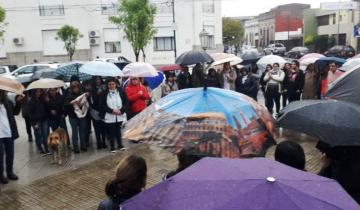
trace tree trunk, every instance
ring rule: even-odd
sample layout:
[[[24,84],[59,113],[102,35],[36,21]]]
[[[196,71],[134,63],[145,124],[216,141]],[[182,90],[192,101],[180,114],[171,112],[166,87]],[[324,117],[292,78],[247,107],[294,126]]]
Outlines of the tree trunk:
[[[146,58],[146,56],[144,50],[145,49],[141,49],[143,56],[143,62],[145,62]]]
[[[136,62],[140,61],[139,60],[139,56],[140,52],[139,51],[135,51],[134,54],[135,54]]]

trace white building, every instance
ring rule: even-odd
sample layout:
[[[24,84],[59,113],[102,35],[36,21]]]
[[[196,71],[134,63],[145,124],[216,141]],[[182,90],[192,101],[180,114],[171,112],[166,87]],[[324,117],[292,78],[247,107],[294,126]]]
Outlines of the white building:
[[[6,19],[7,25],[0,52],[0,63],[21,65],[31,63],[35,58],[39,61],[54,61],[63,62],[68,60],[63,42],[56,39],[56,33],[63,25],[68,24],[78,28],[83,36],[78,42],[77,49],[73,60],[90,60],[96,57],[114,57],[123,56],[134,61],[135,57],[130,43],[125,38],[122,29],[109,22],[108,18],[117,14],[118,0],[0,0],[0,4],[6,11]],[[173,21],[173,15],[172,0],[151,0],[157,7],[157,15],[155,19],[155,25],[157,33],[146,49],[146,61],[156,65],[173,63],[175,59],[173,30],[176,30],[176,47],[177,55],[192,49],[200,49],[200,40],[199,35],[203,28],[210,34],[209,51],[222,51],[222,32],[221,1],[211,0],[174,0],[175,10],[175,25]]]
[[[256,48],[259,47],[259,23],[257,18],[252,18],[254,19],[246,20],[244,24],[245,34],[245,44],[248,45],[255,46]]]

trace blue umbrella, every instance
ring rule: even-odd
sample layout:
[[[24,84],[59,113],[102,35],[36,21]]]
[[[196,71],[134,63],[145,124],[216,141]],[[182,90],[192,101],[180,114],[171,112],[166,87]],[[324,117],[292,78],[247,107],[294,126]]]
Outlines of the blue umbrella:
[[[163,72],[158,71],[158,76],[154,77],[147,77],[143,79],[147,82],[147,83],[150,88],[153,89],[157,88],[160,84],[161,85],[164,80],[165,76]]]
[[[335,62],[338,67],[342,66],[346,61],[346,60],[341,58],[335,57],[323,57],[319,59],[315,62],[316,67],[317,65],[318,67],[318,69],[322,70],[332,62]]]
[[[62,80],[66,81],[70,81],[71,77],[74,75],[78,76],[81,81],[84,81],[89,80],[93,77],[91,75],[79,72],[80,67],[85,63],[83,62],[70,62],[72,63],[67,63],[62,65],[58,68],[56,70],[56,75],[57,77],[61,77]]]

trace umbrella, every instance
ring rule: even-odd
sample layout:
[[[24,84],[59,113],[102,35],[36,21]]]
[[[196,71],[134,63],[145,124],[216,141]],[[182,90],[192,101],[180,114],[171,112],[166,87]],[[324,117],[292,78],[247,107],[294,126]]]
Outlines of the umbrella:
[[[154,77],[147,77],[143,79],[147,82],[148,85],[152,90],[158,87],[158,86],[162,84],[165,78],[165,77],[164,73],[163,73],[159,71],[158,70],[158,75]]]
[[[178,64],[186,66],[191,65],[193,65],[199,63],[211,63],[214,61],[212,57],[204,51],[200,51],[192,50],[193,51],[188,51],[182,54],[177,58],[175,63]]]
[[[359,64],[340,76],[340,77],[331,84],[329,90],[327,91],[325,96],[329,98],[332,98],[349,102],[354,103],[358,105],[360,105],[360,87],[359,83],[360,79],[360,64]]]
[[[352,59],[355,58],[360,58],[360,54],[358,54],[354,56],[353,55]]]
[[[330,179],[306,172],[295,169],[273,160],[263,158],[241,159],[213,158],[203,158],[185,170],[167,180],[160,183],[151,188],[140,193],[121,204],[120,209],[125,210],[165,209],[178,210],[292,210],[358,210],[359,206],[344,190],[335,180]]]
[[[141,62],[133,62],[135,63],[131,63],[125,66],[123,70],[123,75],[126,77],[154,77],[158,76],[158,72],[156,71],[155,67],[150,64]]]
[[[317,65],[318,67],[318,69],[322,71],[323,69],[324,71],[325,67],[329,65],[330,63],[335,62],[337,66],[339,66],[343,65],[346,61],[346,60],[341,58],[335,57],[323,57],[319,59],[315,62],[316,67]]]
[[[354,67],[360,64],[360,58],[350,58],[352,59],[348,59],[340,68],[337,68],[341,71],[345,72],[350,70]]]
[[[65,86],[65,83],[61,80],[54,79],[48,78],[43,78],[45,79],[40,79],[36,81],[35,81],[30,84],[29,85],[26,90],[37,89],[44,89],[53,88],[57,88]]]
[[[170,149],[173,152],[179,152],[185,149],[195,154],[202,154],[214,156],[231,157],[242,157],[262,154],[268,143],[274,143],[272,138],[273,132],[273,124],[272,117],[265,108],[246,96],[233,91],[215,88],[194,88],[176,91],[157,101],[134,118],[129,121],[126,125],[123,138],[136,141],[144,141],[161,147]]]
[[[259,68],[259,69],[263,69],[263,71],[266,67],[266,65],[271,64],[271,65],[275,63],[279,63],[280,66],[283,66],[286,62],[287,61],[283,58],[279,56],[275,55],[268,55],[263,57],[258,60],[257,64]]]
[[[347,146],[360,145],[360,106],[351,103],[335,100],[305,100],[291,103],[282,110],[280,114],[280,118],[278,120],[279,125],[285,128],[299,131],[318,138],[320,140],[334,146]]]
[[[70,81],[71,77],[74,75],[78,76],[81,81],[84,81],[89,80],[93,77],[91,75],[79,72],[80,67],[85,63],[83,62],[79,62],[75,61],[75,62],[66,63],[62,65],[58,68],[56,69],[56,73],[57,77],[61,77],[63,81]]]
[[[181,69],[181,66],[178,64],[172,64],[168,65],[164,65],[159,67],[159,70],[164,72],[167,71],[173,71]]]
[[[319,59],[321,58],[312,57],[308,57],[308,58],[303,59],[300,61],[300,65],[303,66],[308,66],[310,64],[314,63]]]
[[[24,88],[24,86],[19,82],[13,79],[8,78],[4,76],[0,76],[0,90],[3,90],[7,91],[12,92],[19,95],[23,94]]]
[[[233,54],[223,53],[212,53],[210,56],[213,58],[214,62],[213,61],[212,66],[220,65],[229,62],[231,66],[236,65],[242,62],[242,59]]]
[[[305,59],[308,58],[319,58],[326,57],[324,55],[317,53],[309,53],[305,55],[300,58],[299,61],[300,62]]]
[[[123,73],[115,64],[110,62],[96,61],[92,61],[84,64],[79,68],[80,73],[83,73],[95,76],[112,77],[122,76],[124,74]]]
[[[257,50],[256,49],[254,50],[250,50],[246,51],[242,56],[241,54],[241,57],[243,60],[242,64],[246,65],[247,64],[256,63],[261,57]]]

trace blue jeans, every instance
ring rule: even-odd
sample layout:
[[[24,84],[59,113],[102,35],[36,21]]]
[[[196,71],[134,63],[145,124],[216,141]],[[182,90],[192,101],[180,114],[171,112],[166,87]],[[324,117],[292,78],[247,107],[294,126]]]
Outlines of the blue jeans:
[[[80,138],[80,144],[82,148],[85,148],[85,143],[86,133],[85,135],[86,129],[86,123],[87,123],[85,118],[69,118],[69,120],[72,130],[72,138],[71,136],[73,146],[74,148],[78,148],[79,144],[78,146],[79,136]]]
[[[0,138],[0,176],[3,176],[4,170],[4,154],[5,152],[6,162],[6,172],[9,173],[9,172],[13,172],[14,151],[14,140],[11,138]]]
[[[36,126],[33,127],[35,136],[36,145],[39,151],[42,152],[48,152],[47,142],[47,138],[49,133],[48,121],[44,120],[45,121],[37,122],[36,125],[38,126],[34,127]]]

